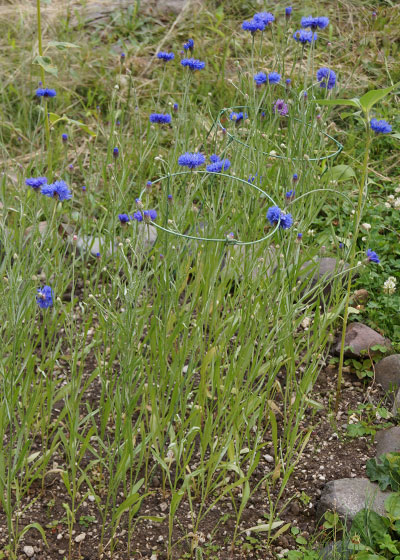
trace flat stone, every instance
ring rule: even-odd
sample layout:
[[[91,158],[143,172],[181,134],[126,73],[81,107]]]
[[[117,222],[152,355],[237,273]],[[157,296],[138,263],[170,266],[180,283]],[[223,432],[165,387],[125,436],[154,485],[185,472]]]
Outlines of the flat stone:
[[[320,282],[324,284],[323,290],[324,296],[329,296],[331,292],[334,282],[334,276],[341,275],[338,277],[343,283],[343,279],[347,276],[343,272],[349,268],[349,264],[345,262],[332,257],[322,257],[315,260],[306,261],[300,269],[305,271],[303,276],[300,277],[300,281],[308,280],[308,288],[303,288],[303,295],[306,291],[306,289],[312,289],[316,284]]]
[[[381,384],[384,390],[387,391],[396,392],[400,387],[400,354],[394,354],[384,358],[378,362],[375,366],[375,379],[377,383]]]
[[[361,323],[352,323],[347,326],[345,340],[345,347],[350,347],[345,352],[344,356],[347,358],[357,358],[363,355],[368,355],[370,348],[376,345],[386,346],[389,350],[391,347],[390,341],[369,327]],[[333,348],[333,354],[340,355],[341,338],[341,334],[340,334]]]
[[[384,503],[390,493],[381,491],[378,485],[365,478],[344,478],[327,483],[323,490],[321,497],[317,504],[317,519],[320,520],[327,511],[336,511],[346,522],[350,526],[356,514],[367,506],[379,514],[384,516],[385,512]]]
[[[34,555],[34,550],[33,546],[32,546],[26,545],[28,546],[24,546],[23,551],[25,555],[29,557],[33,557]]]
[[[385,430],[381,430],[376,433],[375,440],[377,444],[376,453],[376,457],[378,458],[382,455],[388,453],[400,452],[400,426],[396,426]]]

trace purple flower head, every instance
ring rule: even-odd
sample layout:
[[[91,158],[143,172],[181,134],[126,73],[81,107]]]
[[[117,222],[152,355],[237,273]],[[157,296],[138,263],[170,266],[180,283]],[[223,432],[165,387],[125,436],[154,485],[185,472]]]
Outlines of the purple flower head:
[[[114,158],[118,158],[119,154],[119,150],[118,147],[114,147],[113,152],[113,156]]]
[[[68,186],[64,181],[60,180],[55,182],[52,184],[46,184],[42,186],[41,191],[42,194],[49,197],[55,197],[62,201],[71,199],[72,195],[70,190]]]
[[[294,173],[292,178],[293,182],[296,182],[298,179],[298,174],[296,173]]]
[[[288,77],[285,81],[285,82],[288,87],[291,83],[291,79],[289,78]]]
[[[253,35],[255,34],[257,30],[264,31],[266,24],[260,19],[253,19],[249,21],[244,21],[242,25],[242,29],[245,30],[250,31]]]
[[[267,26],[275,20],[275,18],[271,13],[267,12],[258,12],[260,13],[256,13],[253,17],[253,20],[260,21],[265,25],[263,26]]]
[[[219,160],[215,161],[206,167],[206,171],[213,173],[218,173],[222,171],[223,170],[225,171],[230,167],[231,163],[228,159]]]
[[[218,155],[214,154],[210,156],[210,159],[209,157],[211,163],[215,163],[220,161],[221,158]]]
[[[295,190],[293,189],[291,190],[287,192],[286,192],[285,196],[287,200],[293,200],[295,197]]]
[[[129,222],[131,218],[130,217],[128,214],[119,214],[118,217],[119,221],[120,219],[121,224],[125,224]]]
[[[26,185],[31,187],[36,190],[37,189],[38,189],[43,185],[47,183],[47,178],[45,177],[38,177],[36,178],[29,178],[25,180],[25,183]]]
[[[275,103],[273,107],[273,109],[275,114],[279,114],[281,116],[285,116],[289,113],[288,106],[283,99],[278,99]]]
[[[310,43],[317,40],[317,33],[313,33],[312,31],[304,29],[299,29],[301,30],[297,30],[293,35],[293,38],[298,42],[302,43],[303,45],[307,43]]]
[[[187,167],[190,169],[194,169],[204,164],[206,160],[205,156],[200,153],[193,153],[187,152],[183,154],[178,158],[178,163],[180,166]]]
[[[54,89],[44,88],[38,88],[36,91],[36,95],[37,97],[41,97],[52,98],[56,96],[56,92]]]
[[[325,88],[329,90],[333,88],[335,86],[336,82],[336,75],[334,71],[326,67],[321,67],[317,72],[317,79],[319,83],[320,81],[320,86],[321,88]]]
[[[38,294],[36,297],[36,300],[40,308],[45,309],[50,307],[53,306],[53,301],[54,293],[51,287],[47,285],[46,285],[42,288],[37,290]]]
[[[174,59],[175,55],[171,51],[171,53],[161,51],[157,53],[157,58],[166,62]]]
[[[286,17],[290,17],[292,13],[292,7],[286,7],[285,9],[285,13]]]
[[[151,181],[147,181],[146,186],[148,188],[150,188],[152,186],[152,182]]]
[[[297,239],[301,240],[303,236],[303,234],[299,232],[297,235]]]
[[[178,104],[179,103],[174,103],[173,108],[174,112],[177,112],[179,107]]]
[[[172,119],[171,115],[167,114],[152,113],[149,118],[150,122],[155,123],[164,124],[168,124],[170,123]]]
[[[301,27],[304,28],[311,28],[312,30],[316,30],[317,28],[322,29],[326,28],[328,26],[329,22],[329,18],[327,17],[318,17],[306,16],[308,17],[303,17],[301,20]]]
[[[201,70],[205,68],[205,62],[192,58],[185,58],[181,60],[181,65],[188,68],[193,71]]]
[[[267,81],[267,76],[264,72],[260,72],[255,75],[254,76],[254,81],[256,82],[257,86],[261,86],[263,84]]]
[[[65,144],[68,140],[68,134],[64,133],[62,135],[62,140]]]
[[[123,52],[122,51],[120,55],[121,61],[124,61],[125,57],[126,59],[126,54]]]
[[[378,264],[380,263],[380,260],[376,252],[375,252],[370,249],[369,249],[366,251],[367,259],[370,263],[371,262]]]
[[[194,41],[193,39],[189,39],[183,46],[184,50],[188,50],[192,52],[194,48]]]
[[[373,131],[378,134],[390,133],[392,131],[392,127],[387,121],[383,120],[379,120],[379,122],[376,118],[372,118],[370,122],[370,126]]]
[[[172,201],[173,199],[173,195],[172,194],[168,194],[167,197],[169,201]]]
[[[271,225],[276,225],[279,221],[279,226],[283,229],[289,229],[293,224],[292,215],[284,213],[278,206],[274,206],[269,208],[266,216]]]

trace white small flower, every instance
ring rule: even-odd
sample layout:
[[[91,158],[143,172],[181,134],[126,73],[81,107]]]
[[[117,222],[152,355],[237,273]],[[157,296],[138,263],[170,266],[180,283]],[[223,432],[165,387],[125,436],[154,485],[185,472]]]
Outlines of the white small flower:
[[[384,204],[386,208],[391,208],[391,204],[389,202],[385,202]]]
[[[371,224],[367,223],[364,223],[360,226],[367,231],[370,231],[371,227]]]
[[[400,198],[396,198],[393,203],[393,207],[396,209],[400,209]]]
[[[312,229],[309,229],[307,233],[308,236],[314,237],[315,233],[316,232]]]
[[[311,323],[311,318],[307,317],[305,317],[301,323],[301,325],[304,329],[308,329]]]
[[[384,293],[391,295],[395,293],[397,281],[395,277],[391,276],[384,282],[383,289]]]

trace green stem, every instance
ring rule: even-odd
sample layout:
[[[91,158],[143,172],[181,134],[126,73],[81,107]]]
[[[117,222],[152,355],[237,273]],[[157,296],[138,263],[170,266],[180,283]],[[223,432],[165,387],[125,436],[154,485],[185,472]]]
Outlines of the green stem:
[[[349,267],[345,304],[341,342],[338,374],[336,395],[335,412],[337,414],[340,400],[342,379],[343,370],[344,354],[346,331],[349,312],[349,304],[351,287],[353,275],[354,264],[357,248],[357,242],[362,214],[363,199],[365,190],[365,186],[367,175],[367,171],[369,156],[369,148],[371,140],[370,131],[368,126],[369,116],[367,113],[366,118],[366,130],[367,134],[361,181],[359,187],[357,210],[356,211],[354,221],[354,230],[349,263]]]
[[[50,146],[50,131],[48,115],[48,104],[46,99],[44,99],[44,117],[45,131],[46,147],[48,162],[48,168],[47,172],[50,176],[48,181],[51,181],[51,170],[52,166]],[[43,57],[42,33],[41,26],[41,13],[40,0],[37,0],[36,4],[37,8],[37,24],[38,42],[38,46],[39,56]],[[44,89],[46,87],[45,76],[45,72],[44,67],[40,65],[41,80]]]

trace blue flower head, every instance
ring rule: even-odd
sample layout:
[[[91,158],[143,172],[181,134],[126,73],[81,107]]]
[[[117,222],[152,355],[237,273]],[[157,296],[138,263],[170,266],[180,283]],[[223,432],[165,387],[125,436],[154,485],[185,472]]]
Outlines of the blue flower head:
[[[273,73],[268,74],[268,79],[269,83],[279,83],[280,79],[281,81],[281,76],[280,74],[276,72],[271,72]]]
[[[292,178],[293,182],[296,182],[298,179],[298,174],[296,173],[294,173]]]
[[[47,285],[46,285],[42,288],[37,290],[38,294],[36,297],[36,300],[40,308],[45,309],[50,307],[53,306],[53,299],[54,295],[53,291],[51,287]]]
[[[293,35],[293,38],[298,42],[303,43],[301,44],[311,43],[312,41],[316,41],[317,37],[317,33],[313,33],[312,31],[304,29],[299,29],[301,30],[297,30]]]
[[[68,134],[64,133],[62,135],[62,140],[65,144],[68,140]]]
[[[260,21],[265,25],[263,26],[267,26],[275,20],[275,18],[271,13],[265,12],[258,12],[260,13],[256,13],[253,17],[253,20]]]
[[[54,89],[44,88],[38,88],[36,91],[36,95],[37,97],[41,97],[52,98],[56,96],[56,92]]]
[[[212,163],[206,167],[206,171],[213,173],[218,173],[222,171],[222,170],[226,171],[230,166],[231,164],[230,160],[226,159],[221,160],[218,156],[214,155],[210,157],[210,161],[212,161]],[[215,158],[219,158],[216,161]]]
[[[266,26],[261,19],[252,19],[252,20],[243,22],[242,27],[243,30],[249,31],[254,35],[257,30],[264,31],[264,30]]]
[[[119,154],[119,150],[118,147],[114,147],[113,150],[113,156],[114,158],[118,158]]]
[[[295,197],[295,190],[293,189],[286,192],[285,196],[287,200],[293,200]]]
[[[336,82],[336,75],[334,71],[326,67],[321,67],[317,72],[317,79],[319,83],[320,81],[320,87],[325,88],[329,90],[331,89],[335,86]]]
[[[167,124],[171,122],[172,118],[170,114],[166,114],[152,113],[149,118],[150,122],[155,123],[163,124]]]
[[[143,216],[141,212],[139,211],[138,211],[133,214],[133,219],[139,222],[142,222],[143,220]]]
[[[286,7],[285,9],[285,13],[286,17],[290,17],[292,13],[292,7]]]
[[[254,75],[254,81],[256,82],[257,86],[261,86],[263,84],[267,81],[267,76],[264,72],[260,72]]]
[[[171,51],[171,53],[161,51],[157,53],[157,58],[165,61],[166,62],[174,59],[175,55]]]
[[[193,153],[187,152],[183,154],[178,158],[178,163],[180,166],[187,167],[190,169],[194,169],[204,164],[206,160],[205,156],[200,153]]]
[[[150,180],[146,182],[146,187],[150,188],[152,186],[152,182]]]
[[[128,214],[119,214],[118,217],[119,221],[120,219],[121,224],[125,224],[129,222],[131,218],[130,217]]]
[[[184,50],[188,50],[192,52],[194,48],[194,41],[193,39],[189,39],[183,46]]]
[[[179,107],[178,104],[179,103],[174,103],[173,108],[174,111],[177,112]]]
[[[46,184],[42,186],[41,191],[42,194],[49,197],[55,197],[62,201],[71,199],[72,195],[70,190],[68,186],[64,181],[60,180],[55,182],[52,184]]]
[[[380,262],[380,260],[376,252],[375,252],[370,249],[369,248],[366,252],[367,258],[369,262],[373,262],[377,264],[381,263]]]
[[[210,159],[211,163],[215,163],[220,161],[220,157],[218,155],[214,154],[212,155],[211,155],[209,159]]]
[[[244,119],[246,119],[248,115],[246,114],[248,113],[238,112],[231,112],[229,116],[229,118],[231,121],[235,121],[237,123]]]
[[[383,120],[379,120],[379,122],[376,118],[372,118],[370,122],[370,126],[373,131],[378,134],[390,133],[392,131],[392,127],[387,121]]]
[[[181,60],[181,65],[188,68],[193,71],[201,70],[205,68],[205,62],[192,58],[185,58]]]
[[[306,16],[308,17],[303,17],[301,20],[301,27],[304,28],[310,28],[314,30],[318,29],[323,29],[327,27],[329,23],[329,18],[327,17],[318,17]]]
[[[146,210],[143,212],[144,218],[144,220],[147,222],[153,221],[157,218],[157,214],[156,210]]]
[[[45,177],[39,177],[35,178],[29,178],[25,180],[25,184],[28,186],[32,187],[34,189],[38,189],[43,185],[47,183],[47,178]]]
[[[279,226],[283,229],[289,229],[293,224],[292,214],[285,214],[278,206],[274,206],[269,208],[266,216],[271,225],[276,225],[279,221]]]

